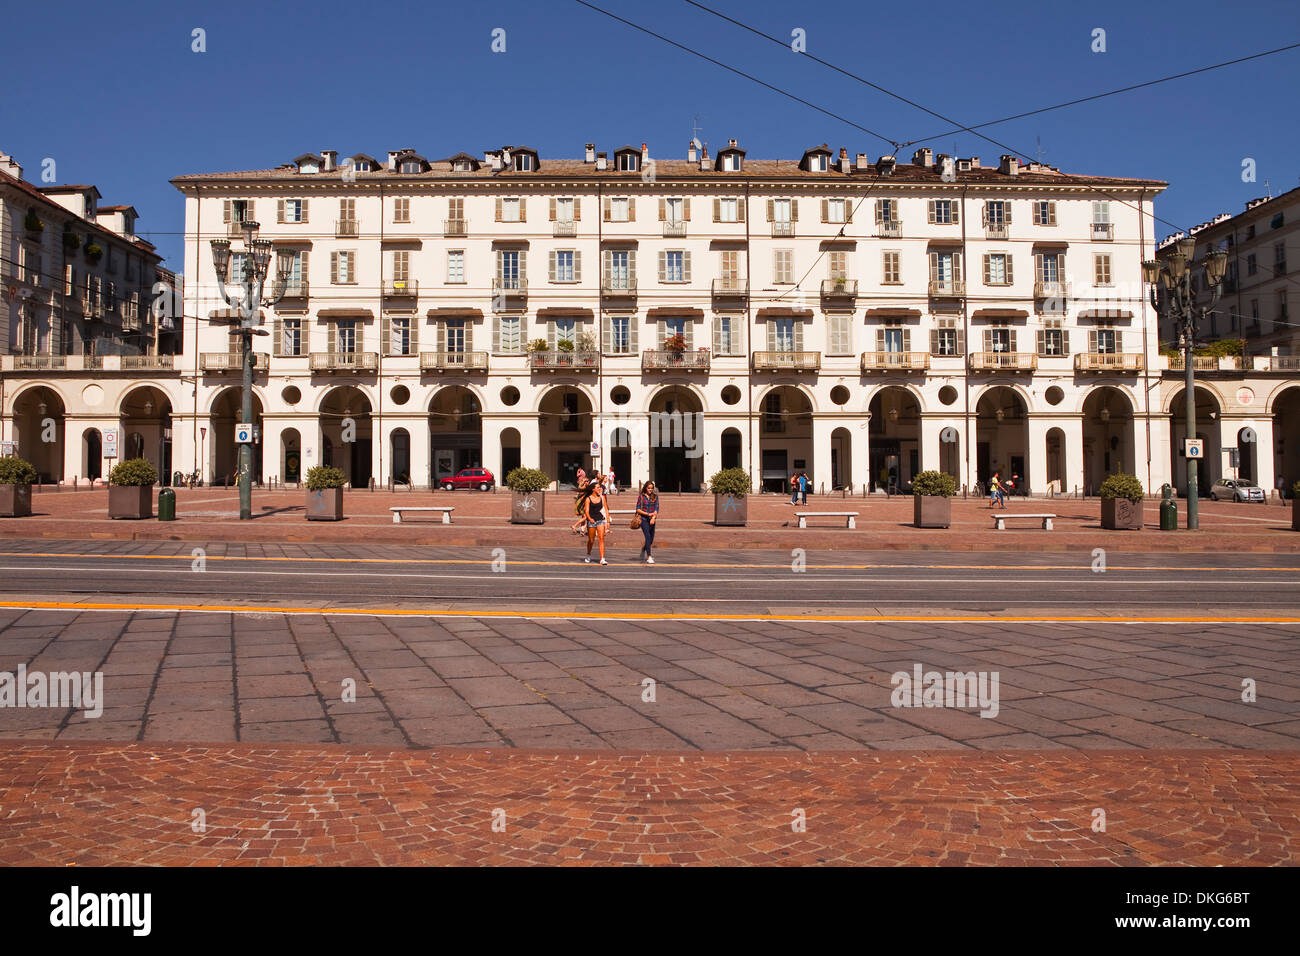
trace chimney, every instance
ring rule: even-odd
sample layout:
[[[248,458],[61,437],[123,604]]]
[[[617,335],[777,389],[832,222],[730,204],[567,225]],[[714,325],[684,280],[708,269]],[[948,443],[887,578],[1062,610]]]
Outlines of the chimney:
[[[941,176],[951,179],[955,179],[956,171],[956,167],[954,158],[946,154],[939,154],[937,158],[937,166]]]
[[[608,167],[607,152],[596,152],[596,169],[599,171],[605,171]]]
[[[493,151],[486,154],[488,159],[491,163],[493,171],[500,172],[504,167],[502,151]]]
[[[892,176],[896,163],[896,158],[891,155],[883,155],[877,160],[876,167],[878,174],[882,177],[887,177]]]
[[[593,143],[587,143],[585,146],[585,150],[584,163],[590,164],[594,164],[596,159],[595,144]]]
[[[504,168],[511,168],[512,164],[512,153],[513,147],[503,147],[501,154],[501,161]]]
[[[390,150],[388,153],[387,169],[391,171],[395,171],[397,167],[397,157],[400,151],[394,151]]]
[[[649,158],[648,153],[648,146],[644,141],[641,148],[641,162],[643,167]]]
[[[699,171],[709,171],[711,168],[711,164],[707,152],[707,146],[705,146],[701,149]]]
[[[976,156],[970,158],[969,162],[972,169],[982,169],[982,162],[980,157]]]
[[[1007,175],[1014,176],[1018,175],[1020,170],[1019,161],[1017,157],[1009,155],[1001,155],[1000,172]]]
[[[698,152],[694,140],[692,140],[688,146],[688,152],[687,156],[688,162],[698,162]]]
[[[0,172],[4,172],[18,180],[22,180],[23,167],[10,155],[0,152]]]
[[[321,154],[322,162],[322,170],[325,172],[331,172],[336,170],[337,166],[337,150],[322,150]]]
[[[869,165],[867,153],[857,153],[855,167],[860,170],[864,169]]]
[[[930,166],[933,161],[933,151],[929,148],[920,148],[914,152],[912,159],[912,165],[926,167]]]
[[[737,148],[737,139],[733,138],[729,140],[729,148]]]

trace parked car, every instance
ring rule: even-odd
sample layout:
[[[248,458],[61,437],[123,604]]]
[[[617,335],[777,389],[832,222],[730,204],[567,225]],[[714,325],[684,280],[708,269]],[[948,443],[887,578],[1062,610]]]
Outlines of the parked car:
[[[1228,499],[1238,502],[1244,502],[1257,501],[1263,503],[1267,500],[1264,490],[1260,487],[1247,480],[1224,478],[1215,482],[1210,489],[1210,496],[1213,500]]]
[[[440,479],[440,486],[443,490],[452,491],[463,488],[468,489],[476,488],[481,491],[489,491],[495,486],[495,480],[491,471],[479,468],[463,469],[452,477]]]

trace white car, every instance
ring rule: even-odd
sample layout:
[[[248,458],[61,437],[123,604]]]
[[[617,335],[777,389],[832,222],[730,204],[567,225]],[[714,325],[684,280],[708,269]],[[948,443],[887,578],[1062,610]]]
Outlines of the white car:
[[[1211,487],[1210,496],[1213,500],[1228,499],[1238,502],[1266,502],[1266,496],[1262,488],[1247,480],[1223,478],[1217,481]]]

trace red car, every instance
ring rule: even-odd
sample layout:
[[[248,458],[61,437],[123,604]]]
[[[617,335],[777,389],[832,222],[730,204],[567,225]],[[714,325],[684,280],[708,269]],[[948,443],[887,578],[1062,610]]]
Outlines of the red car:
[[[441,479],[440,486],[443,490],[452,491],[463,488],[470,489],[476,488],[481,491],[490,491],[496,483],[493,474],[488,470],[480,468],[463,469],[454,476]]]

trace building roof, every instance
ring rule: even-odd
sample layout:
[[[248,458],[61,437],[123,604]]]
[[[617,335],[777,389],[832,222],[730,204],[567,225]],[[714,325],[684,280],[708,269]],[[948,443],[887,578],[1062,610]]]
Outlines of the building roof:
[[[33,199],[45,209],[56,213],[61,217],[69,218],[77,222],[77,228],[86,230],[88,233],[138,245],[137,241],[114,232],[95,222],[78,216],[45,195],[41,189],[26,181],[14,177],[0,170],[0,187],[7,187],[15,189]],[[161,257],[151,251],[141,248],[143,253],[161,261]],[[77,188],[95,188],[82,186]]]
[[[97,198],[103,198],[96,186],[84,184],[77,184],[75,185],[60,185],[35,187],[43,193],[50,194],[60,194],[92,191]]]
[[[131,205],[109,205],[107,206],[101,205],[97,207],[97,212],[111,212],[128,211],[138,216],[138,212]]]

